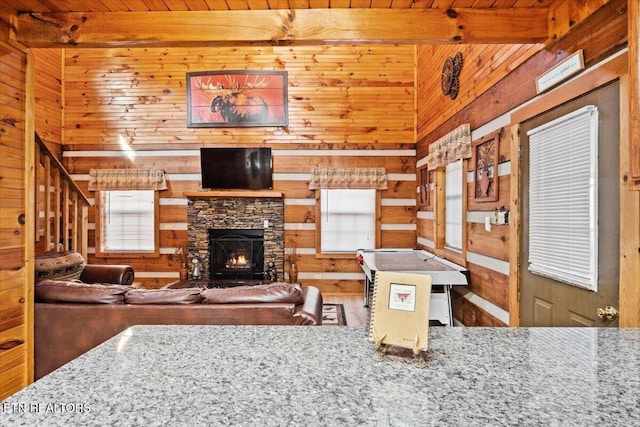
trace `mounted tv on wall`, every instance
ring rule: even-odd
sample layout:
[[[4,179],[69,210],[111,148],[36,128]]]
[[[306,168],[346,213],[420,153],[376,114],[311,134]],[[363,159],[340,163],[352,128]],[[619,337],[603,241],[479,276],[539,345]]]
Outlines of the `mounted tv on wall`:
[[[202,147],[200,150],[202,189],[242,189],[259,190],[272,188],[272,161],[270,148],[224,148]]]

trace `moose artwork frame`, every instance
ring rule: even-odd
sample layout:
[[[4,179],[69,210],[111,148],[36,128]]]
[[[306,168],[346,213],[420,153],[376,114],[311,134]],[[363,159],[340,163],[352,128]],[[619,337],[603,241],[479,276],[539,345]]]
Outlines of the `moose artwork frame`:
[[[288,126],[288,76],[287,71],[264,71],[226,70],[218,71],[190,72],[186,74],[187,97],[187,127],[191,128],[210,127],[251,127]]]

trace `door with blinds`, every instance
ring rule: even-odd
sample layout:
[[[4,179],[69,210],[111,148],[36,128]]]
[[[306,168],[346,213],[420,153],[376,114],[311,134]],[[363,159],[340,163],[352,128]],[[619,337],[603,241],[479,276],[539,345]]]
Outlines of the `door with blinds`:
[[[617,326],[619,275],[619,143],[620,137],[619,114],[619,84],[615,82],[547,112],[522,124],[521,141],[522,217],[520,299],[520,326]]]

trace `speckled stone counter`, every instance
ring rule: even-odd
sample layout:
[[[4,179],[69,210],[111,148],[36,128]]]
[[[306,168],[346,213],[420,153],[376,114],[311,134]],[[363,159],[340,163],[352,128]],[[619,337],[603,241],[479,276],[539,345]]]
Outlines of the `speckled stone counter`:
[[[331,426],[363,425],[382,426],[551,426],[640,425],[640,330],[619,329],[519,328],[431,328],[426,369],[394,360],[373,361],[373,344],[367,340],[366,328],[334,327],[204,326],[140,326],[131,328],[0,403],[0,426],[44,425],[245,426],[296,425]]]

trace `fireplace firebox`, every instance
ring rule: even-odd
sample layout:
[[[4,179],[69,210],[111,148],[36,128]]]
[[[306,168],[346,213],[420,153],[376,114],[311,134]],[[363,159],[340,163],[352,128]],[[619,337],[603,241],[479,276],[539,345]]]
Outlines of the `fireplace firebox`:
[[[260,229],[209,229],[209,261],[210,271],[209,277],[213,280],[261,280],[264,276],[264,231]]]

